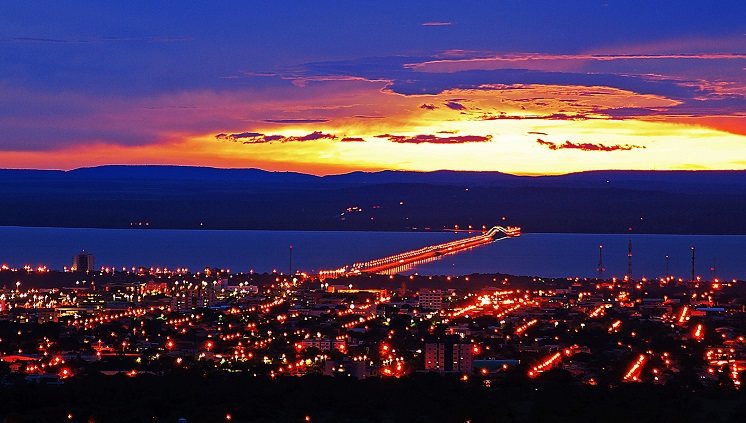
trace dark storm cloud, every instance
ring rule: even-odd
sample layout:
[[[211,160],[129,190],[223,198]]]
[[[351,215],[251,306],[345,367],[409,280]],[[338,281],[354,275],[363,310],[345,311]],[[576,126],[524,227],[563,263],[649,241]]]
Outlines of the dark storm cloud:
[[[252,132],[242,132],[244,133],[232,134],[232,137],[236,139],[247,138],[253,138],[261,136],[264,134]]]
[[[337,138],[335,135],[319,132],[321,131],[314,131],[314,132],[304,136],[300,137],[289,137],[289,140],[298,141],[309,141],[322,139],[326,139],[333,140]]]
[[[572,149],[587,151],[612,152],[615,151],[629,151],[633,149],[647,148],[644,146],[624,144],[626,145],[609,145],[589,143],[574,143],[566,140],[563,144],[559,144],[541,139],[537,139],[536,142],[540,145],[547,147],[551,150]]]
[[[445,106],[453,110],[457,110],[461,111],[462,110],[466,110],[466,107],[457,101],[452,100],[445,103]]]
[[[457,144],[483,142],[487,142],[491,141],[492,137],[491,135],[480,136],[476,135],[454,136],[440,136],[429,134],[428,135],[424,134],[412,136],[408,136],[387,134],[376,135],[377,138],[384,138],[396,143],[408,143],[419,144],[423,143],[438,144]]]
[[[264,122],[269,123],[294,124],[315,123],[324,123],[329,121],[328,119],[318,118],[314,118],[310,119],[265,119]]]
[[[579,120],[586,120],[590,118],[583,114],[575,114],[555,113],[547,115],[509,115],[503,112],[499,113],[500,114],[486,113],[481,115],[476,119],[485,121],[498,120],[571,120],[575,121]]]
[[[282,143],[289,142],[300,142],[320,140],[335,140],[338,138],[336,135],[315,131],[304,136],[265,135],[267,134],[251,132],[246,132],[230,134],[222,133],[215,135],[215,139],[222,141],[239,142],[245,144],[260,144],[274,142],[278,142]]]

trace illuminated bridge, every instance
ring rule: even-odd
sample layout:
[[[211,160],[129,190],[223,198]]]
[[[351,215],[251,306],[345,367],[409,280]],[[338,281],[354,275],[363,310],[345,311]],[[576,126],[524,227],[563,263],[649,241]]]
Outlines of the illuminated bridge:
[[[487,244],[501,238],[520,236],[521,231],[520,227],[509,227],[495,226],[479,235],[425,247],[369,261],[355,263],[351,266],[346,266],[342,268],[333,270],[324,270],[318,273],[320,278],[335,277],[365,273],[374,273],[393,274],[407,270],[417,265],[427,263],[441,258],[446,255],[453,254]]]

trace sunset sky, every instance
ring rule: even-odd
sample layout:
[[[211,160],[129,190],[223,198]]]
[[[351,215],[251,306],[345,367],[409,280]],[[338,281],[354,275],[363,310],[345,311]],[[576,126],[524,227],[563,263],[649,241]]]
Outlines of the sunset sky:
[[[109,164],[166,164],[256,168],[324,174],[386,169],[429,170],[485,170],[521,174],[553,174],[598,169],[746,169],[746,4],[742,1],[515,1],[475,2],[330,2],[221,2],[197,1],[47,2],[4,1],[0,7],[0,168],[66,169]]]

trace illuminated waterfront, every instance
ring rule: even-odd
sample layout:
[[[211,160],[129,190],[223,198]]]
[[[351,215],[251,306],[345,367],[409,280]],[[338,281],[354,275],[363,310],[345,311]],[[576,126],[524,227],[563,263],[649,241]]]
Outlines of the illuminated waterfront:
[[[293,246],[293,269],[308,272],[339,267],[363,260],[369,260],[470,236],[464,233],[436,232],[345,232],[134,230],[1,227],[0,232],[0,262],[16,267],[44,265],[56,270],[71,265],[72,255],[84,249],[95,254],[97,268],[102,266],[125,267],[137,266],[199,269],[208,266],[230,269],[234,271],[287,272],[290,268],[289,245]],[[597,275],[598,246],[603,243],[605,275],[622,277],[626,274],[628,234],[535,234],[525,233],[519,238],[505,239],[471,250],[420,265],[409,271],[424,274],[443,274],[500,273],[562,277],[569,276],[592,277]],[[697,246],[696,273],[704,278],[746,278],[746,236],[658,235],[632,235],[633,249],[633,276],[638,277],[666,276],[666,254],[669,274],[686,277],[691,274],[691,246]]]

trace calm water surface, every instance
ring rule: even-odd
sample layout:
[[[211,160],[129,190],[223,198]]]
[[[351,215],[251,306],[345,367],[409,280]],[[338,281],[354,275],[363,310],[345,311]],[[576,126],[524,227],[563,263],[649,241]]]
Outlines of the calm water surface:
[[[458,255],[445,257],[441,260],[424,265],[415,270],[421,274],[467,274],[473,272],[499,272],[516,275],[534,275],[552,277],[576,276],[581,277],[594,277],[598,275],[599,245],[603,245],[603,262],[606,276],[624,277],[627,271],[627,255],[630,236],[622,234],[548,234],[524,233],[521,237],[499,240],[486,246]],[[704,278],[730,278],[746,279],[746,236],[674,235],[632,235],[632,273],[634,277],[660,277],[669,274],[689,279],[691,275],[691,247],[695,246],[695,273]]]
[[[358,261],[367,260],[468,236],[464,233],[432,232],[355,232],[145,230],[0,227],[0,262],[16,267],[45,265],[57,270],[72,264],[72,255],[84,249],[94,254],[96,266],[130,267],[135,266],[200,269],[206,266],[228,268],[235,272],[253,270],[260,272],[276,270],[287,273],[290,266],[289,246],[293,245],[292,268],[309,272],[340,267]],[[461,274],[499,272],[520,275],[593,277],[597,275],[599,244],[604,246],[604,264],[607,276],[623,276],[627,269],[627,235],[592,234],[546,234],[524,233],[521,237],[506,239],[417,267],[411,271],[423,274]],[[657,277],[666,275],[666,254],[669,274],[688,278],[691,273],[691,245],[696,247],[696,272],[699,276],[746,279],[746,236],[660,235],[632,235],[633,251],[633,276]]]

